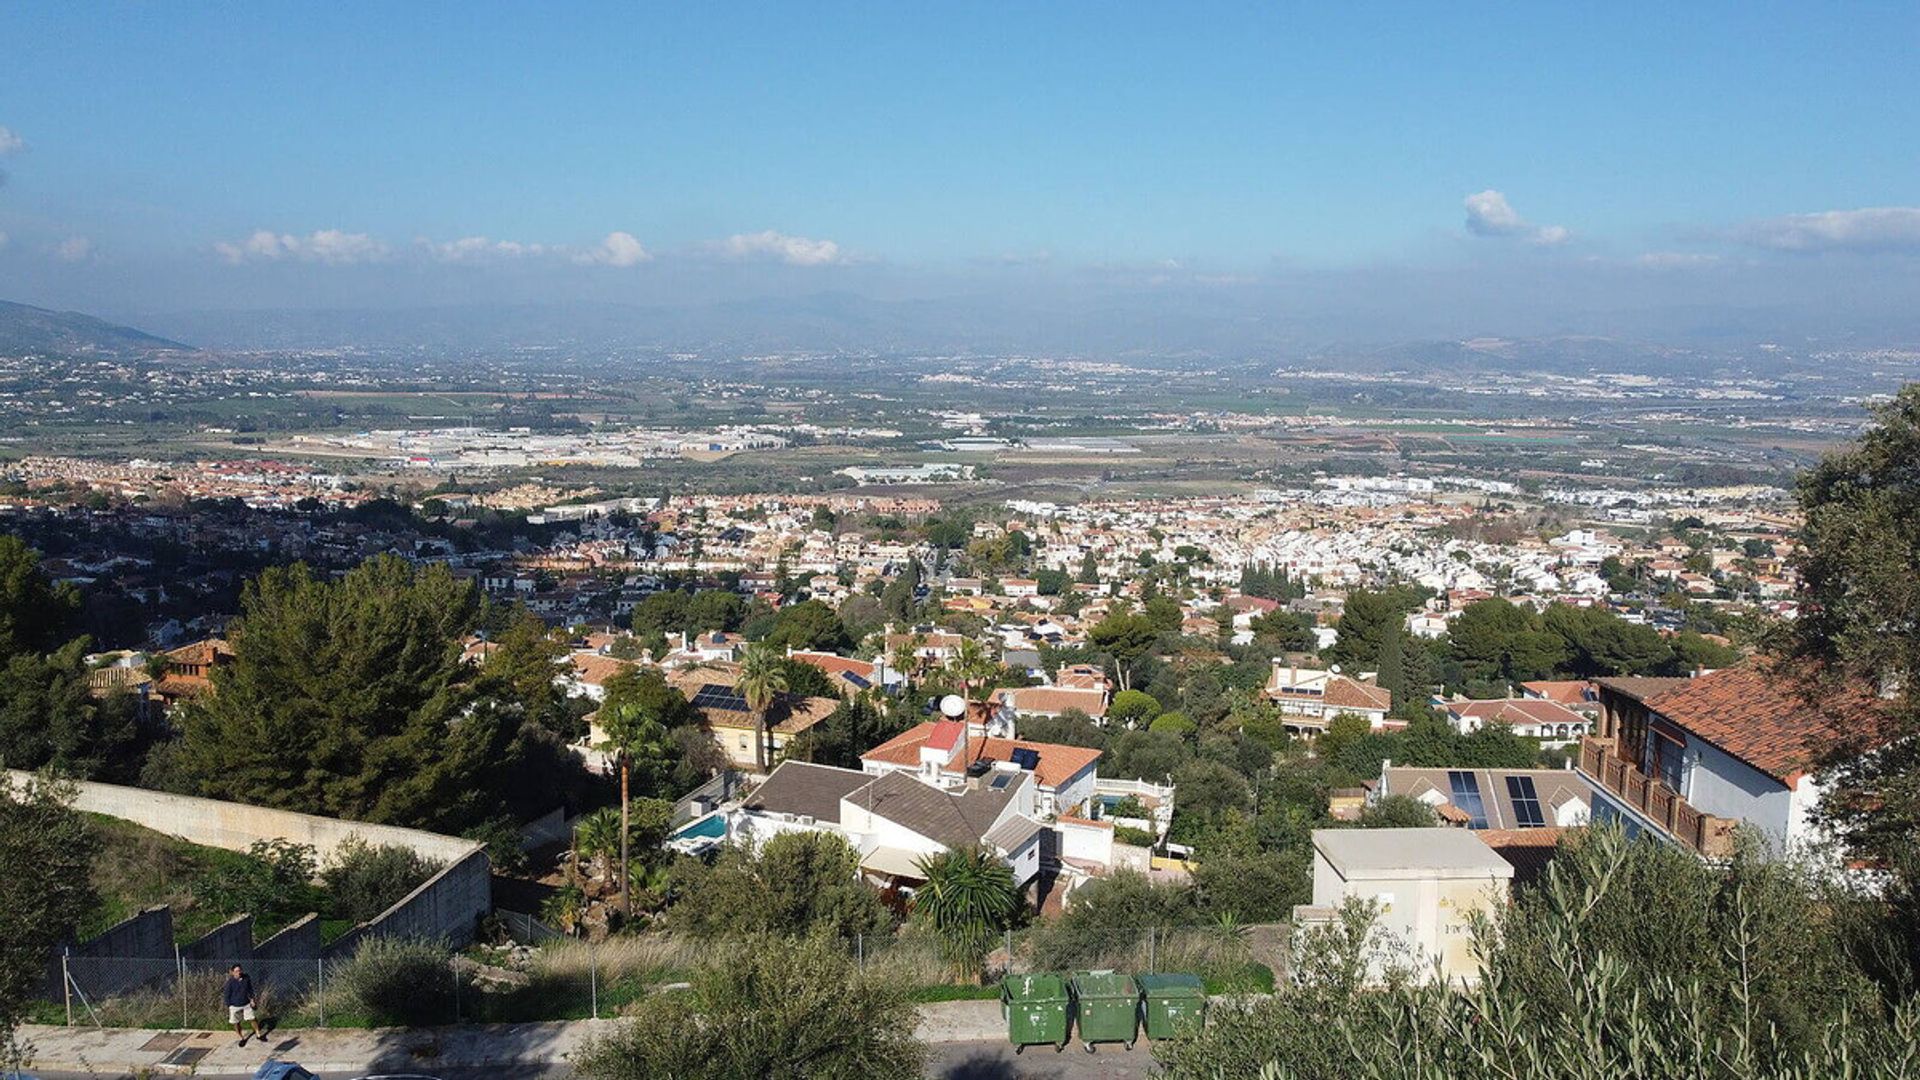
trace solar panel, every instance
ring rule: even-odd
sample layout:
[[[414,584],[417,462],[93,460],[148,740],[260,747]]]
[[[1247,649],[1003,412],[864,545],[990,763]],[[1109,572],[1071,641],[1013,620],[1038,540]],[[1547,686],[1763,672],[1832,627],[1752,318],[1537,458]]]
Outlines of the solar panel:
[[[995,790],[1000,790],[1006,788],[1011,781],[1011,776],[1003,773],[995,776],[990,782],[989,786]]]
[[[1453,803],[1469,816],[1469,829],[1487,829],[1488,821],[1476,777],[1470,771],[1448,771]]]
[[[1039,762],[1039,752],[1031,748],[1022,747],[1011,750],[1008,758],[1022,769],[1030,771],[1036,769]]]
[[[745,713],[750,711],[745,698],[732,687],[721,684],[704,684],[692,699],[691,704],[697,708]]]
[[[1506,781],[1507,789],[1515,810],[1518,825],[1523,828],[1542,827],[1546,824],[1533,778],[1524,776],[1507,776]]]

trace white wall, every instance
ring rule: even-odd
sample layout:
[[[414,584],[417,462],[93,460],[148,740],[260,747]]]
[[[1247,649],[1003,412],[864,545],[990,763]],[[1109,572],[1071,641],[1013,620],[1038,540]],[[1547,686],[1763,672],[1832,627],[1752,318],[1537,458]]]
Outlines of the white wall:
[[[1742,820],[1766,832],[1775,844],[1783,844],[1789,839],[1793,794],[1780,782],[1698,738],[1690,736],[1684,757],[1683,795],[1693,807],[1703,813]]]
[[[1113,858],[1114,838],[1113,829],[1097,824],[1083,824],[1061,820],[1055,826],[1060,839],[1060,854],[1062,858],[1071,858],[1091,861],[1103,866],[1110,866]]]

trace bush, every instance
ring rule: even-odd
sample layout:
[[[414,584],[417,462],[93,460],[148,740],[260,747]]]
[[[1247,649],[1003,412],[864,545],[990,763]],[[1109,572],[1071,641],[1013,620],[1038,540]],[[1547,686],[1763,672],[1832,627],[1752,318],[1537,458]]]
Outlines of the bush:
[[[841,947],[818,937],[801,943],[766,937],[736,943],[719,954],[716,964],[696,975],[689,991],[652,994],[639,1002],[615,1033],[591,1041],[574,1060],[578,1074],[587,1080],[640,1080],[663,1076],[687,1080],[733,1080],[748,1077],[871,1077],[880,1080],[907,1080],[921,1075],[926,1050],[914,1037],[916,1011],[897,986],[888,981],[863,977]]]
[[[326,969],[325,994],[329,1019],[336,1024],[358,1021],[373,1026],[419,1026],[452,1023],[456,1017],[456,986],[449,950],[441,943],[412,939],[379,937],[364,941],[348,961]]]
[[[371,845],[357,835],[350,835],[335,849],[320,875],[325,888],[333,900],[335,916],[358,923],[372,920],[444,868],[445,863],[427,858],[408,848],[397,845]]]

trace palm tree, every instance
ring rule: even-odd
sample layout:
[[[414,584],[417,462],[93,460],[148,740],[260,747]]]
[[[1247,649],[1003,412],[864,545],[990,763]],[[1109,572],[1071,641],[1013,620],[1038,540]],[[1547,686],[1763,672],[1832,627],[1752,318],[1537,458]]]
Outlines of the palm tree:
[[[629,873],[630,862],[629,839],[631,830],[630,813],[630,776],[636,760],[652,765],[665,761],[667,754],[667,734],[664,726],[652,711],[637,701],[625,701],[610,709],[602,722],[608,737],[599,749],[615,752],[620,768],[620,796],[619,853],[624,913],[631,917],[632,903]]]
[[[754,718],[757,731],[756,750],[756,765],[764,772],[771,762],[771,730],[768,724],[769,712],[777,698],[787,690],[787,682],[779,653],[762,642],[747,647],[743,655],[735,688],[744,699]]]
[[[976,688],[983,690],[990,685],[999,671],[999,665],[983,645],[971,638],[965,638],[960,643],[953,664],[954,673],[962,680],[962,696],[971,702]]]
[[[542,902],[540,914],[544,921],[557,925],[562,932],[570,936],[576,935],[581,926],[585,907],[585,895],[577,885],[568,883],[552,893]]]
[[[957,979],[977,978],[996,935],[1006,927],[1021,901],[1009,867],[994,851],[979,846],[951,850],[923,858],[917,865],[926,882],[913,896],[913,913],[927,922],[935,932],[943,958],[952,965]]]
[[[608,807],[580,818],[575,827],[575,842],[577,850],[586,855],[590,861],[596,858],[602,859],[602,882],[611,883],[613,861],[621,846],[621,815]]]

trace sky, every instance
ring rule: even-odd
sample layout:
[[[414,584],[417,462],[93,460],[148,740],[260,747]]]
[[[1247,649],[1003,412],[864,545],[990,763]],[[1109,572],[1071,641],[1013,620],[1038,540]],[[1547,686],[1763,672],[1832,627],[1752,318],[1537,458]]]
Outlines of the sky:
[[[1178,293],[1187,309],[1213,289],[1239,306],[1379,307],[1480,312],[1492,331],[1519,314],[1587,319],[1606,312],[1817,304],[1896,318],[1920,297],[1920,4],[1717,4],[1575,5],[989,4],[40,4],[0,5],[0,298],[127,316],[174,311],[596,301],[676,305],[843,291],[886,298]]]

